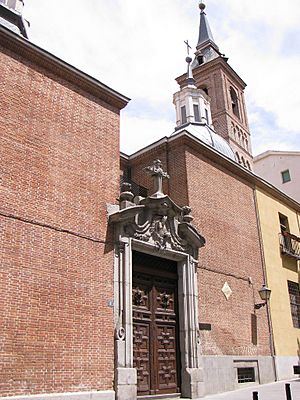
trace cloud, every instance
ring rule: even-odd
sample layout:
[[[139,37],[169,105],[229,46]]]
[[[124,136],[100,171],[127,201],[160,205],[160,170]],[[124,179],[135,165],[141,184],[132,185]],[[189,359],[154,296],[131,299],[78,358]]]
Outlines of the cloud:
[[[138,117],[130,117],[124,114],[121,119],[121,150],[127,154],[131,154],[139,150],[164,137],[169,135],[174,132],[175,124],[169,120]]]
[[[250,105],[249,119],[252,129],[252,144],[254,149],[253,154],[255,156],[267,150],[272,150],[293,151],[296,149],[300,149],[300,135],[296,132],[285,129],[284,131],[278,127],[276,115],[263,109],[259,109],[256,105]]]
[[[172,94],[179,89],[174,79],[186,70],[184,40],[188,39],[194,48],[198,36],[199,12],[194,0],[153,0],[149,2],[142,0],[90,0],[86,3],[79,0],[32,0],[25,3],[25,16],[31,23],[29,34],[32,41],[110,86],[133,99],[132,104],[122,114],[121,142],[128,152],[133,151],[142,140],[131,140],[133,133],[140,137],[141,131],[146,132],[147,142],[156,140],[158,131],[165,135],[172,131],[175,124],[175,114],[172,107]],[[276,136],[275,142],[279,149],[299,142],[297,138],[300,133],[300,124],[297,113],[300,108],[300,80],[299,75],[300,55],[295,40],[299,32],[300,8],[298,0],[287,0],[283,3],[278,0],[253,0],[249,2],[237,0],[209,0],[206,11],[216,41],[220,48],[229,58],[229,63],[248,84],[246,91],[249,114],[255,115],[264,131],[272,131]],[[253,123],[250,117],[254,153],[270,142],[263,140],[262,129]],[[272,125],[266,115],[273,115]],[[132,150],[127,145],[132,142]]]

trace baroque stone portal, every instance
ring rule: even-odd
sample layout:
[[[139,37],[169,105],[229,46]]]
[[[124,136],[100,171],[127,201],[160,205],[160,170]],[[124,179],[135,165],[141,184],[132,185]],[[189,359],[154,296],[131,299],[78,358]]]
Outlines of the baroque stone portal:
[[[116,396],[118,400],[133,399],[137,398],[137,375],[136,370],[133,366],[133,303],[138,304],[142,301],[142,294],[137,290],[132,298],[132,258],[133,251],[150,255],[177,262],[178,280],[178,296],[181,362],[181,392],[184,397],[194,398],[203,396],[203,383],[199,335],[197,274],[198,250],[205,244],[205,240],[191,223],[193,219],[190,207],[179,207],[168,196],[163,193],[163,179],[169,179],[168,173],[164,172],[160,161],[155,159],[154,164],[144,169],[154,178],[154,194],[145,198],[135,198],[128,183],[123,184],[120,196],[120,206],[118,211],[110,214],[109,221],[114,225],[115,243],[115,263],[114,267],[115,275],[115,336],[116,340],[115,381]],[[169,298],[167,294],[161,298],[163,307],[168,307]]]

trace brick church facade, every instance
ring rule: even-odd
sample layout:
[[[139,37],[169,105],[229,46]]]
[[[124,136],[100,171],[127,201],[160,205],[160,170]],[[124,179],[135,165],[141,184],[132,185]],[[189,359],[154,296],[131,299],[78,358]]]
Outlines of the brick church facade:
[[[21,396],[45,393],[79,392],[100,389],[111,393],[114,372],[113,276],[112,262],[113,254],[112,235],[108,232],[106,204],[115,202],[119,192],[119,131],[119,110],[126,105],[128,99],[13,33],[5,27],[0,27],[1,57],[1,102],[3,111],[1,117],[1,320],[1,355],[0,390],[1,396]]]
[[[9,23],[20,30],[0,24],[1,63],[3,67],[0,95],[5,114],[1,115],[1,296],[0,397],[23,399],[38,395],[38,399],[127,400],[145,396],[181,395],[186,398],[199,398],[206,394],[236,389],[244,382],[265,383],[275,380],[274,358],[267,307],[255,308],[260,301],[258,291],[265,282],[265,274],[255,192],[258,179],[252,172],[251,142],[243,93],[245,84],[230,66],[214,41],[201,3],[199,39],[195,59],[187,58],[187,73],[177,79],[181,89],[174,95],[177,127],[169,136],[131,155],[119,154],[120,110],[127,105],[128,98],[27,41],[20,20],[11,18]]]

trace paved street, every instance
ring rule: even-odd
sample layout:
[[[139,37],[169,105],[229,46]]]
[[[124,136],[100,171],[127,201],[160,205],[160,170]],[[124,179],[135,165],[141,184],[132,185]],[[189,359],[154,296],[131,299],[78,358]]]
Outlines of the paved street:
[[[252,400],[252,395],[253,391],[257,391],[259,394],[259,400],[286,400],[285,387],[286,382],[291,384],[292,400],[300,400],[300,379],[295,379],[293,380],[282,381],[265,385],[253,386],[235,391],[216,395],[209,395],[204,398],[206,400]]]

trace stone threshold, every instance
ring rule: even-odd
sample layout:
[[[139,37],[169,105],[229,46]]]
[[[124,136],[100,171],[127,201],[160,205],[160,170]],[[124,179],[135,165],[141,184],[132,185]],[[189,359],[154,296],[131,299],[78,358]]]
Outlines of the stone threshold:
[[[137,400],[177,400],[181,398],[181,393],[174,393],[173,394],[169,394],[153,395],[139,396],[138,395]]]
[[[4,397],[0,397],[0,400],[115,400],[115,391],[91,391],[89,392],[83,392],[53,393],[29,395],[11,396]]]

